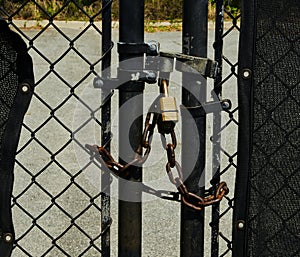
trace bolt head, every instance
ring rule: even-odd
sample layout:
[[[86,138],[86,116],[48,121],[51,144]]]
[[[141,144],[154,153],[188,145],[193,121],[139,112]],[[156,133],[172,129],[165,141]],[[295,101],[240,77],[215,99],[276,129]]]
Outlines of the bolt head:
[[[229,110],[231,106],[230,102],[226,101],[224,101],[223,103],[222,101],[222,106],[224,110]]]
[[[104,85],[104,84],[103,80],[98,77],[94,79],[94,87],[99,88],[103,87]]]
[[[157,50],[156,49],[156,45],[155,44],[151,44],[150,46],[150,50],[153,51]]]
[[[151,81],[155,81],[156,79],[156,74],[153,72],[148,72],[146,76],[147,80]]]

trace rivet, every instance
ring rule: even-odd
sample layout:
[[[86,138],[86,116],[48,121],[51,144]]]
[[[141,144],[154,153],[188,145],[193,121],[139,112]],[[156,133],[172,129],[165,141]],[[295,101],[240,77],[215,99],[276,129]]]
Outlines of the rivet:
[[[245,221],[241,220],[237,221],[237,229],[240,230],[244,230],[245,226]]]
[[[21,86],[21,91],[26,94],[27,93],[30,91],[30,85],[26,83],[22,83]]]
[[[11,233],[7,233],[3,235],[3,238],[6,243],[11,243],[13,241],[13,237]]]
[[[246,68],[247,69],[243,69],[241,74],[243,79],[247,79],[251,78],[252,72],[251,70]]]

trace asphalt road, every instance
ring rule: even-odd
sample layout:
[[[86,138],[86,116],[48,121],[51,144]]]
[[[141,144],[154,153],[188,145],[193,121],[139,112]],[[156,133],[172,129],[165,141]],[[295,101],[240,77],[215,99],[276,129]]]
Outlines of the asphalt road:
[[[81,256],[101,256],[93,247],[87,253],[80,255],[89,245],[90,240],[78,227],[94,239],[99,233],[100,213],[95,206],[90,207],[84,214],[80,213],[90,205],[90,196],[96,196],[100,190],[100,171],[95,165],[85,166],[89,161],[89,155],[75,142],[99,144],[100,132],[98,124],[91,121],[82,130],[77,129],[90,118],[90,112],[82,100],[93,109],[99,106],[100,92],[92,87],[94,75],[87,75],[90,69],[89,65],[79,56],[77,51],[90,62],[96,62],[101,54],[101,38],[94,28],[89,29],[77,39],[76,38],[83,30],[85,26],[73,26],[66,24],[60,24],[60,29],[71,39],[76,39],[71,50],[69,41],[52,27],[40,34],[40,29],[22,29],[28,40],[33,39],[33,47],[30,51],[34,64],[35,77],[37,85],[30,107],[25,117],[25,123],[27,128],[23,128],[19,148],[26,146],[17,156],[15,175],[14,195],[17,199],[18,205],[13,207],[13,215],[18,244],[13,253],[13,257],[32,256],[47,256],[56,257],[65,256],[63,250],[72,257]],[[180,203],[164,200],[144,194],[143,211],[143,238],[142,251],[144,257],[179,257],[180,233]],[[144,181],[157,189],[176,190],[166,179],[164,168],[166,156],[156,135],[152,152],[144,171]],[[160,42],[162,51],[181,52],[181,32],[145,33],[146,40],[155,40]],[[117,182],[115,178],[112,184],[112,197],[111,216],[113,220],[111,228],[111,256],[117,256],[118,206]],[[237,62],[238,32],[234,30],[224,40],[224,54],[233,63]],[[222,136],[222,147],[232,155],[236,150],[237,126],[231,123]],[[118,131],[117,104],[118,98],[117,91],[112,99],[113,105],[112,130],[114,134],[112,145],[112,151],[115,157],[118,149],[117,137]],[[231,99],[234,109],[237,105],[236,79],[232,77],[225,83],[223,97]],[[231,230],[231,211],[222,218],[220,227],[223,234],[230,238]],[[171,82],[170,92],[180,103],[180,75],[176,74]],[[150,102],[157,94],[157,86],[151,85],[145,89],[144,109],[146,110]],[[232,166],[222,178],[229,184],[230,192],[229,198],[233,196],[235,170]],[[206,256],[209,256],[210,246],[210,211],[208,207],[205,234]],[[207,178],[211,173],[211,145],[207,141]],[[213,30],[209,30],[209,57],[213,58],[212,44],[214,40]],[[117,58],[116,47],[113,51],[112,69],[116,68]],[[180,160],[180,124],[177,128],[179,146],[176,151]],[[223,155],[221,161],[223,169],[229,164],[228,157]],[[227,249],[226,241],[220,239],[221,253]],[[113,42],[118,42],[118,30],[113,30]],[[230,73],[230,67],[224,63],[224,77]],[[211,132],[211,116],[208,116],[208,139]],[[223,115],[222,125],[228,121],[228,115]],[[75,132],[75,141],[70,140],[71,131]],[[59,247],[50,248],[54,239]],[[220,210],[225,210],[228,206],[225,201]],[[96,245],[101,248],[100,240],[96,240]],[[71,176],[75,176],[75,184],[70,180]],[[209,93],[213,82],[208,82]],[[94,70],[99,71],[101,66],[96,65]],[[99,205],[101,200],[97,198],[94,202]],[[53,196],[57,197],[54,204],[51,200]],[[55,62],[54,67],[50,67],[50,62]],[[76,86],[74,93],[69,88]],[[27,256],[20,248],[30,253]],[[35,138],[31,135],[34,130]]]

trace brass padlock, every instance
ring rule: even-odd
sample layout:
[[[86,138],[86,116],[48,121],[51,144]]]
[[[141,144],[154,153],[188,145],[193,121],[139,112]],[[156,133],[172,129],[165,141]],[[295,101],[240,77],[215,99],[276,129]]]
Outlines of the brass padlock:
[[[170,97],[168,93],[168,81],[164,79],[161,79],[160,82],[161,91],[164,95],[165,96],[161,97],[159,102],[160,104],[160,114],[157,121],[158,129],[159,133],[163,134],[167,134],[171,133],[174,129],[175,126],[178,121],[178,111],[175,97]]]

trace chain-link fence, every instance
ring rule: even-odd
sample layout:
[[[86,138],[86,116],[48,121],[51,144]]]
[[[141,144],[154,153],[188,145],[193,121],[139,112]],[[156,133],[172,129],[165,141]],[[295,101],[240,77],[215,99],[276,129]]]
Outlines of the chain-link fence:
[[[54,12],[45,9],[42,1],[23,1],[14,5],[16,9],[1,8],[1,14],[3,18],[7,19],[11,28],[20,34],[28,45],[28,52],[33,57],[35,78],[35,90],[29,110],[26,114],[17,154],[15,169],[15,179],[12,202],[13,217],[16,235],[13,256],[99,256],[102,252],[101,237],[107,230],[101,230],[101,190],[89,185],[84,174],[93,166],[92,162],[86,162],[83,167],[78,166],[74,148],[81,149],[83,155],[86,150],[77,139],[83,127],[92,122],[99,123],[97,111],[91,109],[79,96],[84,88],[92,83],[97,71],[101,71],[101,25],[95,21],[101,19],[103,9],[87,10],[76,1],[64,1],[63,5]],[[85,22],[81,22],[82,28],[65,26],[63,21],[58,21],[54,19],[61,13],[70,8],[81,15]],[[74,128],[73,115],[72,111],[79,105],[85,106],[87,112],[91,112],[90,119],[80,126]],[[46,20],[31,22],[19,20],[20,14],[24,15],[30,8]],[[10,4],[7,0],[6,7]]]
[[[240,28],[240,14],[231,8],[228,1],[216,1],[215,39],[213,46],[215,51],[215,59],[220,65],[222,71],[215,81],[214,88],[215,92],[223,99],[230,99],[232,103],[232,108],[228,111],[213,117],[214,134],[210,137],[213,147],[212,152],[213,164],[220,160],[220,167],[213,167],[218,171],[214,176],[213,181],[218,182],[222,178],[228,185],[230,192],[221,203],[220,206],[212,206],[212,217],[207,217],[211,230],[211,256],[231,256],[232,246],[232,219],[234,196],[235,175],[237,166],[237,149],[238,117],[237,85],[238,51],[238,43]]]
[[[11,28],[19,33],[28,45],[28,50],[33,59],[35,78],[35,90],[29,110],[26,114],[16,159],[14,188],[12,202],[13,217],[16,235],[13,256],[99,256],[104,252],[109,253],[109,244],[102,239],[108,233],[111,222],[109,206],[103,203],[101,184],[101,174],[99,165],[90,158],[90,154],[83,143],[97,143],[101,146],[101,101],[100,92],[93,88],[93,79],[101,72],[101,62],[104,55],[101,51],[102,34],[100,21],[105,10],[109,9],[112,2],[108,1],[106,6],[88,9],[78,0],[65,1],[54,10],[46,10],[41,1],[31,1],[27,0],[14,5],[15,9],[10,11],[3,5],[0,10],[1,16],[7,20]],[[231,256],[231,237],[233,202],[237,152],[238,106],[236,89],[239,25],[239,16],[225,5],[225,9],[222,1],[217,1],[215,29],[210,28],[210,34],[216,33],[214,46],[215,58],[219,63],[223,62],[221,75],[217,78],[213,87],[219,95],[222,87],[222,98],[232,100],[232,109],[218,117],[208,117],[220,133],[211,137],[207,136],[208,153],[219,160],[221,165],[219,171],[215,176],[216,181],[221,177],[228,185],[230,192],[218,207],[206,208],[205,256],[227,256]],[[84,22],[69,22],[56,20],[60,14],[70,9],[81,14],[80,18]],[[39,21],[24,21],[19,19],[21,12],[26,12],[30,8],[41,17]],[[116,228],[111,231],[112,241],[111,256],[116,255]],[[168,232],[178,234],[179,227],[170,225]],[[179,204],[172,202],[165,205],[169,212],[174,204],[179,212]],[[154,255],[166,256],[165,252],[154,251]],[[116,216],[116,205],[112,205],[112,216]],[[112,96],[113,111],[118,100]],[[171,247],[176,251],[169,256],[178,256],[178,248]],[[211,55],[213,56],[212,40],[209,46]],[[221,154],[218,153],[218,142],[221,142]],[[91,102],[96,97],[99,93],[99,101]],[[214,170],[215,167],[210,168],[207,162],[207,171]],[[177,245],[179,238],[175,235],[175,244]],[[93,91],[93,97],[88,93]],[[89,130],[94,135],[88,135]],[[158,240],[163,243],[164,238]],[[106,208],[103,216],[103,207]],[[83,114],[79,119],[78,114]],[[155,248],[159,242],[155,242]]]

